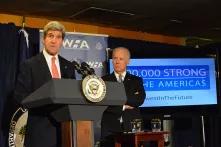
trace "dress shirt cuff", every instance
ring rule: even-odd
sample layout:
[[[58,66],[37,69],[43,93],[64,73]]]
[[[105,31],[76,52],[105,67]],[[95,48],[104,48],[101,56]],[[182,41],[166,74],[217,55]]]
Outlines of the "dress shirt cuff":
[[[124,104],[123,107],[122,111],[124,111],[126,107]]]

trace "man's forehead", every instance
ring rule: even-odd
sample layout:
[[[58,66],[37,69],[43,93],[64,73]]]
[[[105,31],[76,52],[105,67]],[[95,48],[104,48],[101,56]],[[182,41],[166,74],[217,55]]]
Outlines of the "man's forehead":
[[[49,34],[62,34],[62,32],[57,30],[50,30],[46,33]]]

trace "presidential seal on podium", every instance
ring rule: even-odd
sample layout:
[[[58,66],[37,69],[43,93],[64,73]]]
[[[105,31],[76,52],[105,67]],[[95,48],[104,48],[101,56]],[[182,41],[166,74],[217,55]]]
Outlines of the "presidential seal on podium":
[[[22,147],[24,146],[24,142],[26,133],[26,127],[28,115],[28,110],[21,107],[19,108],[18,108],[16,112],[13,114],[10,124],[9,134],[8,141],[8,146],[11,147]]]
[[[95,75],[89,75],[85,77],[82,81],[82,90],[84,95],[89,102],[94,102],[92,103],[101,102],[103,100],[106,94],[106,86],[104,81],[99,77]]]

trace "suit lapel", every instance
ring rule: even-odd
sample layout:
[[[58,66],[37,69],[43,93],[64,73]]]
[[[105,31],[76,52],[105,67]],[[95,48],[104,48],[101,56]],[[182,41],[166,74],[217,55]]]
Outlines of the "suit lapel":
[[[45,78],[43,79],[48,80],[52,79],[52,78],[49,67],[48,66],[47,62],[43,54],[44,53],[40,53],[39,58],[38,56],[38,61],[40,64],[38,65],[42,65],[42,69],[41,67],[38,72],[40,76],[41,75],[43,75],[45,76],[41,78]],[[60,66],[61,78],[63,78],[67,77],[67,68],[68,68],[64,61],[60,55],[58,55],[59,61]]]
[[[127,72],[124,79],[124,83],[125,82],[130,80],[130,76]]]
[[[117,81],[117,79],[113,71],[112,74],[110,76],[111,81]]]
[[[61,56],[59,55],[58,54],[59,62],[60,66],[61,78],[67,78],[68,76],[68,72],[67,74],[68,67]]]
[[[48,66],[47,62],[42,52],[39,57],[39,61],[41,66],[42,64],[42,68],[40,72],[42,72],[42,75],[44,75],[48,78],[46,79],[50,79],[52,78],[49,67]],[[65,77],[67,68],[66,63],[65,65],[64,61],[60,55],[58,55],[60,67],[61,77]]]
[[[42,65],[42,69],[41,67],[38,72],[40,76],[41,75],[44,75],[44,77],[41,77],[47,80],[51,79],[52,78],[51,75],[47,62],[42,52],[39,57],[39,61],[37,61],[41,63],[38,65]]]

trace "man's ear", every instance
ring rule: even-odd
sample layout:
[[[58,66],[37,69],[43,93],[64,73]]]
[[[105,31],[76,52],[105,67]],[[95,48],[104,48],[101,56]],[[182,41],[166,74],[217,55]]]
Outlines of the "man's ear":
[[[128,59],[127,64],[131,63],[130,62],[130,59]]]

